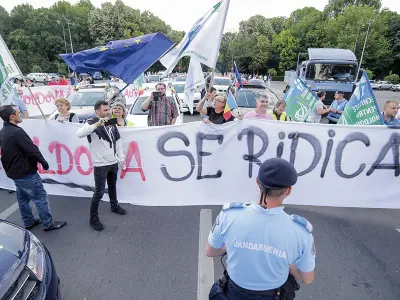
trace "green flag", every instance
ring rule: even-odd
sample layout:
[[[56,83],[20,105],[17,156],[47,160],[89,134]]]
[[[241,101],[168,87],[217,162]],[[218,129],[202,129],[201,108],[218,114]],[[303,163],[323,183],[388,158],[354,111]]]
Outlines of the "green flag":
[[[318,100],[316,96],[306,85],[303,81],[297,78],[286,94],[284,98],[286,102],[286,112],[289,117],[294,121],[299,122],[304,122],[315,107]]]
[[[367,75],[365,71],[364,71],[362,76],[357,87],[354,91],[342,114],[337,123],[339,124],[356,125],[384,125],[382,114],[381,114],[378,106]]]

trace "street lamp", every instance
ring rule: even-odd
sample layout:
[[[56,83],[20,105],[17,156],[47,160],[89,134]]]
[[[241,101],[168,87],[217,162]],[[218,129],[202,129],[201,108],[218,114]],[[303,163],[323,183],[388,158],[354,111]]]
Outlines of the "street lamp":
[[[69,19],[67,19],[64,15],[62,16],[66,22],[68,26],[69,35],[70,39],[71,53],[75,52],[73,50],[72,38],[71,35],[70,24],[74,25],[75,24],[71,23]]]
[[[65,53],[67,53],[67,45],[66,41],[65,30],[64,23],[61,21],[57,21],[57,23],[62,25],[63,30],[63,34],[65,47]]]
[[[357,78],[360,71],[361,67],[364,54],[367,41],[370,29],[371,23],[370,21],[368,24],[368,27],[365,39],[363,48],[361,56],[358,70],[357,74]]]

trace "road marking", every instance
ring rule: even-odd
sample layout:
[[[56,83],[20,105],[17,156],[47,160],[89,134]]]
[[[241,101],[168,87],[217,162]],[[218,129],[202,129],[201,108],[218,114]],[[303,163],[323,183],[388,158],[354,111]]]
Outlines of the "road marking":
[[[4,220],[8,217],[19,208],[18,203],[14,203],[14,204],[5,210],[1,213],[0,214],[0,219],[4,219]]]
[[[199,245],[198,268],[198,279],[197,296],[197,300],[209,300],[209,291],[214,283],[214,263],[213,258],[207,257],[205,254],[205,250],[208,240],[208,235],[211,230],[212,226],[212,213],[211,209],[201,209],[200,212],[199,240]]]

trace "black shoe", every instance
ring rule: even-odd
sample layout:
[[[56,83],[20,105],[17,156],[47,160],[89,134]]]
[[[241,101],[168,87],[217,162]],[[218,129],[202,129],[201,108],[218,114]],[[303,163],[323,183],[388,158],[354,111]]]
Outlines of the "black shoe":
[[[44,227],[44,231],[49,231],[59,229],[66,225],[66,221],[53,221],[53,222],[49,227],[45,228]]]
[[[41,223],[40,219],[38,217],[36,220],[35,218],[33,224],[29,226],[25,226],[25,229],[30,230]]]
[[[95,220],[90,220],[90,223],[91,227],[97,231],[102,231],[104,229],[104,225],[98,220],[100,219],[93,219]]]
[[[126,210],[122,208],[118,205],[117,206],[111,209],[111,211],[115,213],[120,215],[124,215],[126,214]]]

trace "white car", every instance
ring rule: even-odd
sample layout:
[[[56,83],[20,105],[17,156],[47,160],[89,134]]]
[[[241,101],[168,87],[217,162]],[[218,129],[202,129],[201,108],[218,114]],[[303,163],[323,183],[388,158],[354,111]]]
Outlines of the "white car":
[[[189,108],[188,104],[187,104],[183,102],[184,98],[184,94],[185,82],[173,82],[172,84],[172,88],[174,89],[177,94],[181,104],[183,113],[186,113],[190,111]],[[197,106],[197,105],[201,99],[201,93],[199,92],[195,92],[197,93],[194,93],[193,107],[193,111],[195,111]]]
[[[230,78],[224,77],[215,77],[213,81],[213,82],[212,86],[217,89],[217,94],[220,95],[225,95],[226,92],[229,87],[233,85],[232,80],[231,82]]]
[[[25,77],[35,83],[37,82],[41,82],[45,83],[49,81],[48,74],[44,73],[30,73]]]
[[[143,103],[150,95],[154,91],[145,91],[142,95],[138,96],[134,101],[128,112],[127,119],[134,123],[134,127],[148,127],[148,122],[147,124],[148,116],[149,111],[143,112],[141,108]],[[173,99],[179,113],[175,125],[183,124],[183,117],[182,108],[177,94],[169,89],[167,89],[166,94],[167,98]]]
[[[145,81],[142,85],[142,89],[145,90],[155,90],[156,85],[159,83],[164,83],[167,87],[171,87],[170,86],[171,81],[170,78],[161,78],[161,76],[159,75],[150,75],[146,77],[146,83]]]
[[[387,81],[377,81],[379,82],[372,83],[371,86],[372,89],[385,90],[390,90],[393,84],[391,82]]]
[[[400,84],[395,84],[397,85],[393,85],[391,88],[391,89],[393,92],[400,91]]]

